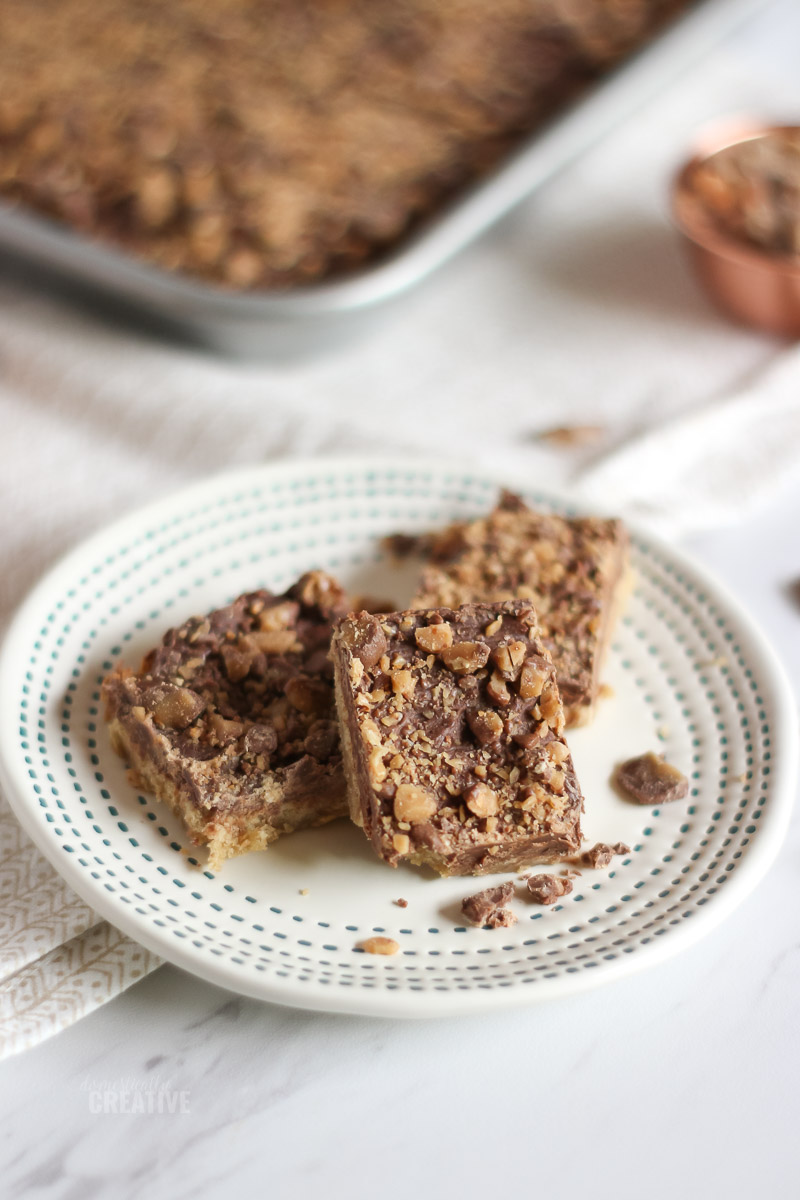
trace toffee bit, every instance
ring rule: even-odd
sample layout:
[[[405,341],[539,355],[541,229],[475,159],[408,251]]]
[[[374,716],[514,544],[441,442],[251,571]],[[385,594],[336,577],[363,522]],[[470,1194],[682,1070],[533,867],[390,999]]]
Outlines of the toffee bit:
[[[558,426],[534,432],[533,440],[555,447],[565,449],[593,445],[606,437],[607,432],[604,426],[585,424]]]
[[[357,944],[356,948],[370,954],[389,956],[398,953],[400,948],[398,943],[394,939],[386,937],[376,936],[367,939],[362,942]]]
[[[794,604],[796,608],[800,609],[800,578],[790,581],[786,586],[785,591],[789,598]]]
[[[623,762],[616,770],[614,780],[616,784],[623,792],[637,803],[644,805],[656,805],[675,801],[686,797],[689,789],[688,780],[679,770],[664,760],[663,756],[650,752]]]
[[[573,888],[572,880],[567,877],[560,877],[550,874],[531,875],[527,881],[527,889],[533,902],[543,905],[550,905],[554,903],[560,898],[572,892]]]
[[[102,692],[112,747],[136,774],[130,780],[139,788],[141,781],[184,820],[196,843],[208,844],[210,870],[217,871],[227,857],[266,846],[280,834],[328,820],[347,811],[333,685],[326,649],[334,621],[348,612],[343,590],[333,578],[312,570],[279,596],[264,589],[239,596],[232,603],[167,631],[145,657],[138,671],[120,666],[105,679]],[[264,813],[263,794],[269,794],[269,818]]]
[[[698,669],[705,670],[715,668],[723,668],[728,666],[728,658],[724,655],[720,654],[711,659],[698,662],[697,665]]]
[[[588,867],[597,869],[607,867],[611,862],[614,856],[630,853],[630,848],[622,842],[612,845],[604,843],[598,843],[580,856],[581,863]]]
[[[485,889],[462,900],[461,910],[465,918],[474,925],[488,928],[508,927],[516,923],[517,918],[507,906],[513,896],[514,888],[512,883],[507,883]]]
[[[401,559],[424,553],[430,540],[429,536],[424,534],[418,535],[412,535],[401,533],[397,533],[384,537],[381,542],[381,546],[392,558]]]

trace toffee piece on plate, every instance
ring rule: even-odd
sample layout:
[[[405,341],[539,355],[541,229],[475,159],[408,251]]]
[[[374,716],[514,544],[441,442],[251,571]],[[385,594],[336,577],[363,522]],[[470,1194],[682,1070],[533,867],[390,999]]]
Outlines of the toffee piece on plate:
[[[675,767],[664,760],[663,755],[648,752],[642,755],[625,761],[617,767],[614,777],[616,785],[635,803],[643,805],[654,805],[672,802],[684,798],[688,795],[689,785],[688,779]]]
[[[535,611],[529,600],[383,614],[353,613],[337,625],[331,645],[351,819],[362,828],[379,856],[393,866],[403,861],[431,867],[443,875],[482,875],[560,859],[579,850],[582,797],[564,735],[564,716],[551,659],[539,635]]]
[[[537,904],[546,905],[553,905],[561,898],[571,893],[573,889],[573,883],[571,878],[563,876],[555,876],[551,874],[544,873],[529,877],[526,882],[527,891],[531,900]]]
[[[553,658],[567,726],[590,722],[600,690],[600,674],[616,620],[623,608],[629,590],[628,537],[621,521],[594,517],[568,518],[532,510],[518,497],[505,491],[491,513],[474,521],[456,523],[442,531],[417,540],[413,546],[427,562],[411,607],[424,608],[523,598],[533,601],[539,621],[542,640]]]
[[[265,847],[282,834],[329,821],[347,813],[329,650],[332,623],[348,610],[343,591],[332,577],[316,570],[305,575],[282,596],[263,590],[242,595],[228,606],[191,620],[165,634],[161,644],[147,654],[138,673],[120,665],[104,682],[103,695],[112,746],[131,766],[133,783],[155,794],[182,818],[194,842],[208,845],[210,867],[215,870],[229,857]]]
[[[514,894],[514,884],[508,882],[494,887],[490,887],[463,899],[461,905],[461,912],[470,923],[479,927],[500,928],[511,927],[517,922],[517,918],[509,906]]]
[[[599,842],[579,855],[578,860],[582,866],[594,869],[601,869],[610,865],[614,857],[629,854],[631,849],[625,844],[620,842],[613,844]]]

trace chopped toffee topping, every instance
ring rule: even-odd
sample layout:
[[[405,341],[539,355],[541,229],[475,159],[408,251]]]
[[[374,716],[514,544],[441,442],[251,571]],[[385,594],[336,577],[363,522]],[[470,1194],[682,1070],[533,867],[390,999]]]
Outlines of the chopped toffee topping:
[[[800,132],[795,128],[778,128],[737,141],[693,164],[687,176],[686,186],[712,222],[721,230],[746,246],[756,247],[769,253],[792,256],[796,263],[800,258]]]

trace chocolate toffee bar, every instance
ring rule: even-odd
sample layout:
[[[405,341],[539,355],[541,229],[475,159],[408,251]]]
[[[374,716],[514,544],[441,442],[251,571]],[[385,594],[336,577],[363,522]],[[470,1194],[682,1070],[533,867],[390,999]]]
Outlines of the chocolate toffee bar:
[[[473,601],[498,601],[514,597],[530,599],[535,606],[544,643],[553,658],[567,725],[580,725],[591,720],[600,685],[600,672],[613,627],[629,590],[628,539],[621,521],[587,517],[571,519],[530,510],[518,497],[506,492],[487,517],[457,524],[419,540],[416,546],[427,560],[412,607],[456,606]]]
[[[558,859],[579,849],[582,796],[563,734],[564,717],[552,662],[539,633],[532,603],[518,601],[372,615],[364,612],[348,616],[335,629],[332,647],[336,677],[336,690],[351,819],[363,829],[379,856],[394,867],[401,861],[430,866],[443,875],[485,874]]]
[[[332,622],[348,610],[339,584],[321,572],[311,572],[281,596],[262,590],[243,595],[229,606],[190,620],[165,635],[161,645],[147,654],[138,673],[120,666],[104,681],[103,692],[113,748],[132,765],[132,782],[154,793],[182,818],[194,841],[208,845],[210,867],[217,870],[226,858],[268,845],[283,833],[328,821],[347,812],[335,711],[332,672],[328,653]]]

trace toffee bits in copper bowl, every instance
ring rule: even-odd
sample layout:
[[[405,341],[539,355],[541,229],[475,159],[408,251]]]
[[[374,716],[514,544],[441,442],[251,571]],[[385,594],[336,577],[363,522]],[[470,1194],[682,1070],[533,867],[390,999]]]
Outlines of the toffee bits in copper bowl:
[[[760,126],[740,124],[712,134],[678,174],[673,187],[673,213],[686,242],[696,273],[711,297],[726,314],[741,323],[786,337],[800,338],[800,126],[782,125]]]

